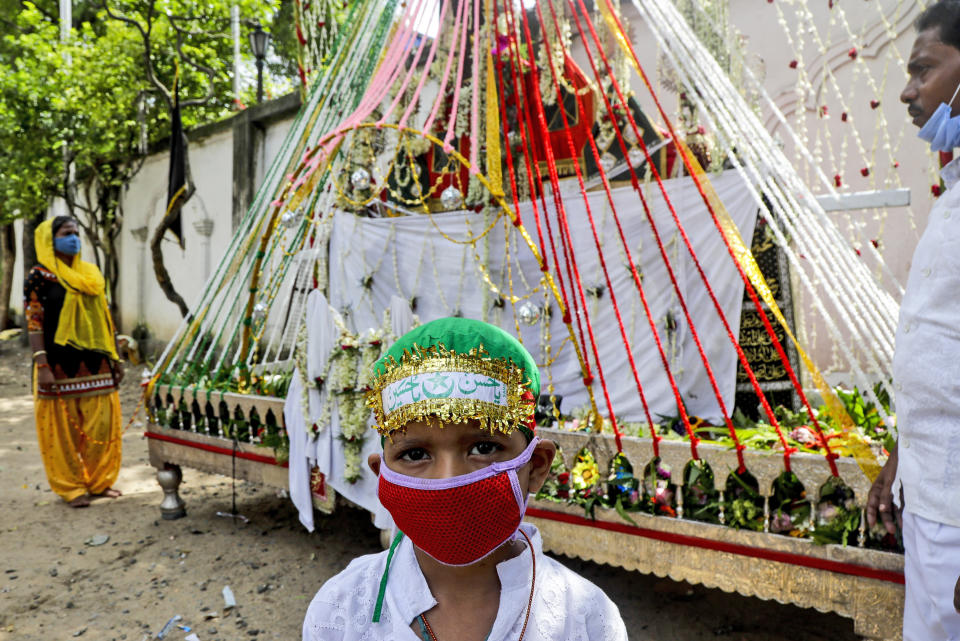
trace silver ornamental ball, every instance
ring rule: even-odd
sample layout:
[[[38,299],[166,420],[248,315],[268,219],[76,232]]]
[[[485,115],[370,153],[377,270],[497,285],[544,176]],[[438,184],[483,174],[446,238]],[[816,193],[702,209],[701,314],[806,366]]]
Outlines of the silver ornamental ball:
[[[529,325],[533,325],[540,319],[541,311],[539,307],[528,301],[519,308],[518,312],[519,320],[525,324]]]
[[[445,209],[454,209],[460,207],[462,203],[462,195],[459,189],[453,186],[448,186],[441,194],[441,203]]]
[[[635,149],[629,150],[628,156],[631,166],[636,167],[640,165],[645,161],[645,157],[644,152],[640,149]]]
[[[281,216],[280,222],[282,226],[288,229],[293,228],[296,224],[297,220],[299,217],[296,213],[288,210],[284,212]]]
[[[616,159],[613,155],[609,153],[605,153],[600,159],[600,164],[605,172],[609,172],[617,163]]]
[[[263,303],[258,303],[253,306],[252,315],[253,319],[258,322],[264,319],[266,315],[267,309],[266,305]]]
[[[351,182],[354,188],[361,191],[366,190],[371,186],[371,178],[370,174],[366,169],[358,168],[351,175]]]

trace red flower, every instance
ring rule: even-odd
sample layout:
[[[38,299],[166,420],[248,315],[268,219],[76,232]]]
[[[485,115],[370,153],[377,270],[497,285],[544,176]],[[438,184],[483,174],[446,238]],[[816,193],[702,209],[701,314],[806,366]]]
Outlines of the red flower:
[[[798,61],[795,59],[789,63],[789,67],[792,69],[796,69],[798,65]]]
[[[842,180],[840,175],[836,174],[834,177],[835,186],[839,188],[840,187],[842,186]]]
[[[856,59],[858,55],[857,49],[853,46],[848,52],[848,56],[852,59]]]
[[[878,239],[871,239],[870,241],[874,248],[879,249],[880,243]]]
[[[844,123],[845,122],[848,120],[848,116],[847,112],[843,112],[841,115],[841,119]]]
[[[875,109],[880,105],[880,101],[875,99],[870,101],[870,103],[871,109]]]
[[[939,197],[941,193],[941,188],[939,184],[933,184],[931,187],[931,193],[932,193],[934,197]]]
[[[865,177],[867,177],[868,176],[870,172],[869,168],[865,167],[860,170],[861,175]]]

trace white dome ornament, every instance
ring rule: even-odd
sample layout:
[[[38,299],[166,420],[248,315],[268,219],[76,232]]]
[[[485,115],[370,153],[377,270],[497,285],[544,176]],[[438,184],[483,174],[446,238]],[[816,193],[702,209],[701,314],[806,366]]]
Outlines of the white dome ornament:
[[[371,175],[365,168],[357,168],[351,175],[351,183],[355,190],[365,191],[371,187]]]
[[[533,325],[538,322],[541,316],[541,308],[528,301],[521,305],[517,312],[518,317],[520,321],[527,325]]]
[[[459,189],[451,185],[449,186],[442,192],[440,197],[441,203],[445,210],[449,210],[456,209],[462,206],[463,197]]]

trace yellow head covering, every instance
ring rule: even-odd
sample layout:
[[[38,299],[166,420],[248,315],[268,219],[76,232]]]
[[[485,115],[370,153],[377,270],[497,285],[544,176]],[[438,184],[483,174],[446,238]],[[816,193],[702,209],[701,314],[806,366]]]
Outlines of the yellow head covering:
[[[96,265],[84,261],[77,255],[70,266],[57,258],[54,251],[52,219],[39,224],[35,232],[35,247],[39,263],[57,276],[59,283],[67,290],[54,341],[57,345],[67,345],[80,349],[96,351],[118,360],[114,337],[114,328],[105,297],[105,280]]]

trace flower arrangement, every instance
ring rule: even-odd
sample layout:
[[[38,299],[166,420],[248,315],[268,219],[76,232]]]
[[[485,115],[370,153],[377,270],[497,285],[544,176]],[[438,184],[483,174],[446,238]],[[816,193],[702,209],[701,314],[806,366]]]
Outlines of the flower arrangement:
[[[360,479],[362,468],[361,454],[366,435],[369,429],[368,424],[370,413],[365,401],[365,394],[358,392],[352,392],[338,395],[339,403],[340,429],[341,433],[340,439],[343,444],[344,460],[344,477],[348,482],[353,483]]]

